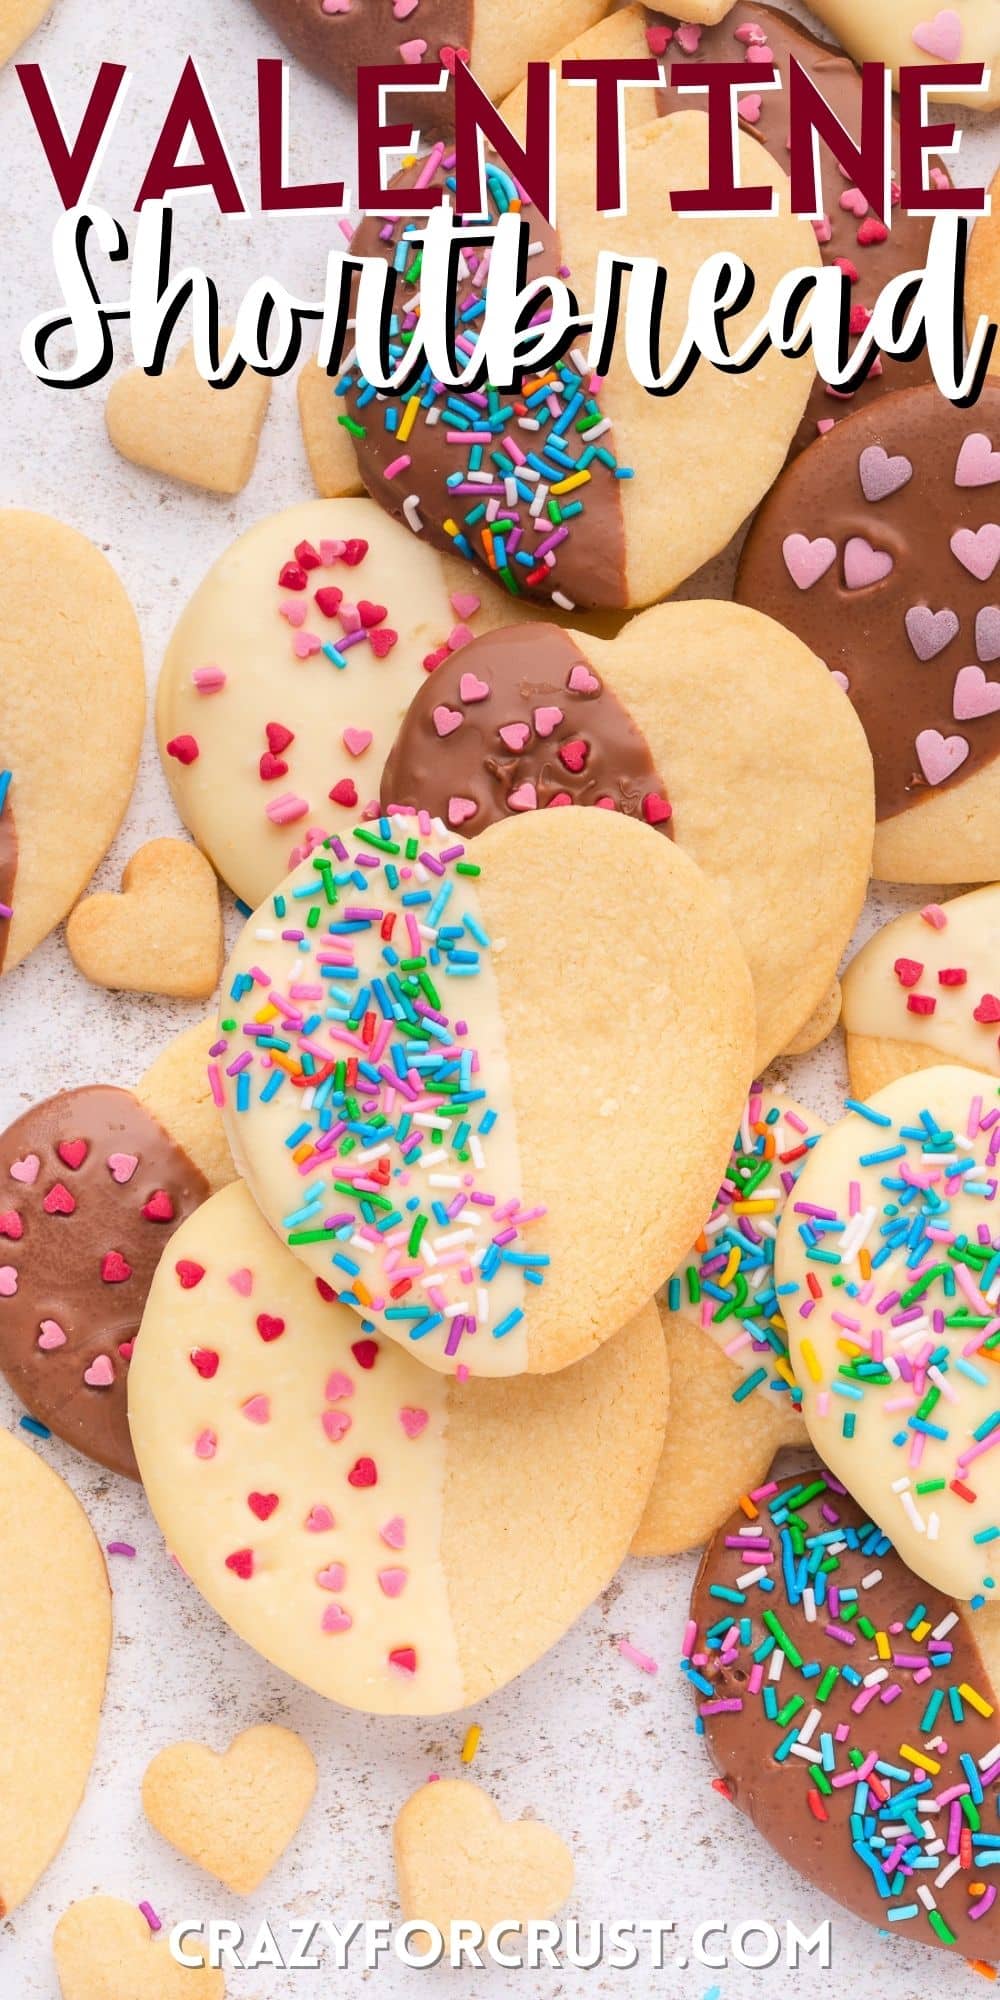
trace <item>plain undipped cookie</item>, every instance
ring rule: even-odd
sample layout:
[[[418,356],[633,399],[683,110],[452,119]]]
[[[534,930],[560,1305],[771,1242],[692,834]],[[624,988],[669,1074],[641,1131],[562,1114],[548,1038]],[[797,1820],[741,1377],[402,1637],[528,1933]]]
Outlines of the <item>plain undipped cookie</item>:
[[[128,990],[188,999],[209,997],[217,985],[222,963],[223,935],[217,882],[211,865],[191,843],[169,837],[148,842],[131,857],[122,874],[121,892],[103,892],[86,897],[69,916],[66,932],[67,945],[80,971],[93,983],[115,990]]]
[[[0,21],[0,65],[6,63],[51,10],[53,0],[5,0],[3,17]]]
[[[0,971],[14,967],[58,924],[78,898],[117,831],[135,780],[144,719],[145,690],[139,630],[125,591],[107,560],[85,536],[45,515],[12,509],[0,511]]]
[[[326,1697],[371,1712],[430,1714],[460,1709],[504,1684],[553,1644],[614,1575],[639,1521],[661,1448],[666,1412],[666,1372],[660,1324],[651,1305],[590,1359],[545,1380],[461,1383],[430,1370],[330,1297],[265,1224],[245,1187],[236,1182],[192,1216],[167,1250],[153,1283],[130,1375],[130,1426],[146,1492],[169,1549],[210,1604],[252,1647]]]
[[[977,220],[970,242],[965,283],[965,303],[967,327],[971,335],[980,316],[987,318],[994,325],[1000,323],[1000,170],[990,186],[991,213]],[[990,363],[992,374],[1000,374],[1000,335]]]
[[[700,601],[657,606],[627,623],[611,642],[540,622],[489,632],[443,663],[418,687],[387,760],[381,783],[382,804],[426,807],[468,838],[500,819],[573,803],[616,810],[673,837],[723,891],[754,979],[757,1026],[756,1068],[762,1069],[822,1007],[862,905],[870,871],[874,802],[871,756],[860,723],[821,663],[773,621],[727,603]],[[744,841],[747,802],[761,781],[762,767],[779,806],[782,836],[747,854]]]
[[[3,1615],[0,1619],[0,1771],[0,1916],[7,1917],[24,1900],[57,1851],[82,1800],[95,1749],[111,1639],[111,1595],[103,1554],[76,1498],[51,1467],[7,1431],[0,1431],[0,1567],[3,1579]]]
[[[197,1967],[185,1966],[172,1956],[166,1930],[154,1935],[141,1908],[116,1898],[97,1894],[72,1904],[60,1918],[52,1940],[62,2000],[185,2000],[225,2000],[224,1972],[203,1964]],[[197,1941],[187,1937],[184,1943],[185,1954],[193,1959],[204,1955]]]
[[[137,1476],[127,1424],[126,1374],[153,1271],[172,1233],[190,1211],[232,1177],[232,1165],[206,1074],[212,1026],[203,1022],[174,1039],[132,1091],[100,1084],[74,1087],[28,1109],[0,1137],[0,1371],[36,1420],[109,1469]]]
[[[863,1099],[903,1074],[949,1062],[980,1068],[1000,1079],[1000,885],[991,885],[947,901],[904,914],[879,929],[846,968],[843,1014],[852,1091]]]
[[[233,495],[242,490],[253,473],[260,435],[271,394],[271,380],[248,367],[236,383],[224,389],[213,388],[198,371],[193,344],[188,343],[161,376],[151,376],[134,367],[115,380],[108,394],[105,413],[109,437],[119,453],[134,464],[216,494]],[[223,352],[231,337],[231,328],[219,334]]]
[[[364,492],[348,431],[339,423],[331,376],[311,358],[300,370],[297,379],[297,402],[303,442],[317,493],[324,498],[335,498]]]
[[[479,1923],[486,1934],[499,1922],[517,1926],[552,1916],[572,1892],[574,1873],[573,1857],[559,1834],[536,1818],[507,1821],[487,1793],[469,1780],[439,1779],[421,1786],[407,1801],[394,1821],[393,1846],[400,1902],[405,1921],[426,1920],[448,1938],[450,1924],[461,1921]]]
[[[176,1849],[235,1893],[247,1896],[260,1886],[293,1839],[311,1803],[316,1789],[316,1761],[306,1742],[292,1730],[265,1723],[241,1732],[223,1753],[196,1742],[177,1743],[162,1749],[147,1767],[142,1782],[142,1806],[153,1827]]]
[[[224,974],[216,1078],[236,1165],[272,1226],[316,1276],[432,1368],[485,1374],[543,1373],[581,1359],[648,1301],[699,1229],[719,1184],[753,1064],[753,999],[745,961],[717,890],[678,847],[613,812],[565,810],[524,815],[489,827],[472,846],[423,813],[344,825],[331,847],[318,849],[247,922]]]

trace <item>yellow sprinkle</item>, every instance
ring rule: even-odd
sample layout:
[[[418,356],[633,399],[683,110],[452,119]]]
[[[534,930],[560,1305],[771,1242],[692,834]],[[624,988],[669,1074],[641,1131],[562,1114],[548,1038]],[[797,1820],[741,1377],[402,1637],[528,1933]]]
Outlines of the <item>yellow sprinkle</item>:
[[[752,1198],[745,1201],[733,1203],[730,1212],[736,1214],[772,1213],[777,1209],[777,1201],[772,1198]]]
[[[878,1656],[881,1660],[889,1660],[892,1656],[891,1645],[887,1634],[880,1630],[876,1635],[876,1648]]]
[[[989,1703],[971,1687],[964,1683],[959,1686],[959,1694],[966,1701],[981,1715],[988,1718],[994,1713],[993,1706]]]
[[[265,1024],[275,1019],[278,1015],[280,1009],[272,1002],[267,1002],[253,1016],[255,1024]]]
[[[906,1762],[926,1771],[933,1776],[938,1774],[941,1768],[940,1763],[905,1744],[900,1746],[900,1755]]]
[[[852,1359],[860,1355],[864,1350],[856,1343],[845,1337],[840,1337],[836,1343],[839,1351]]]
[[[734,1245],[731,1248],[728,1262],[719,1284],[722,1289],[729,1285],[740,1265],[741,1259],[741,1254],[738,1246]]]
[[[783,1358],[779,1358],[773,1363],[775,1373],[791,1388],[796,1388],[798,1384],[793,1370],[787,1361]]]
[[[589,471],[584,469],[577,472],[558,482],[551,485],[550,491],[553,495],[561,496],[590,481],[591,475]]]
[[[812,1342],[807,1339],[803,1339],[799,1342],[803,1361],[812,1380],[817,1383],[823,1381],[822,1370]]]
[[[420,407],[420,398],[415,395],[409,398],[401,421],[395,434],[398,442],[403,443],[408,439]]]
[[[466,1764],[472,1763],[478,1748],[481,1736],[481,1729],[479,1725],[474,1724],[469,1727],[464,1740],[461,1752],[461,1761]]]
[[[454,519],[449,517],[443,524],[445,530],[451,537],[457,537],[460,532],[459,526]]]

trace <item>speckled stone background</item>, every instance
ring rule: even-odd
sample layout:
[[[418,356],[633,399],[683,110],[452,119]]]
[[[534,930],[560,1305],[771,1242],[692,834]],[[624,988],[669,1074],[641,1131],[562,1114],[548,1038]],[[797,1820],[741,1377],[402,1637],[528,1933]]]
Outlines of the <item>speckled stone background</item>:
[[[724,2000],[852,1992],[889,2000],[949,1999],[981,1988],[963,1961],[879,1937],[807,1889],[714,1791],[675,1664],[694,1560],[630,1562],[592,1610],[533,1671],[469,1715],[433,1722],[373,1720],[338,1710],[265,1665],[222,1625],[168,1560],[138,1488],[102,1472],[54,1441],[37,1445],[79,1494],[102,1541],[132,1541],[136,1559],[111,1558],[116,1635],[99,1749],[87,1796],[61,1855],[16,1917],[0,1926],[0,1992],[6,2000],[57,2000],[50,1936],[71,1900],[98,1891],[151,1901],[168,1925],[183,1917],[240,1916],[250,1933],[265,1916],[280,1930],[290,1917],[396,1918],[390,1832],[397,1807],[430,1771],[456,1776],[469,1720],[484,1732],[472,1771],[511,1817],[536,1812],[560,1830],[576,1852],[577,1878],[569,1914],[585,1920],[673,1918],[678,1929],[663,1970],[417,1971],[385,1959],[377,1971],[340,1974],[340,1989],[386,1997],[475,1990],[495,1995],[658,1995],[698,2000],[717,1986]],[[174,618],[208,566],[243,526],[311,492],[290,379],[277,383],[253,480],[234,503],[165,484],[118,459],[105,438],[102,387],[66,395],[40,387],[23,368],[17,348],[24,323],[57,300],[48,245],[58,201],[11,68],[0,75],[0,500],[61,515],[104,547],[131,592],[143,629],[151,691]],[[134,74],[130,94],[93,194],[125,220],[186,53],[196,53],[249,201],[255,185],[255,58],[280,49],[247,0],[173,0],[166,8],[119,0],[59,0],[28,51],[44,64],[64,121],[75,131],[100,59],[126,62]],[[299,1837],[264,1889],[244,1904],[181,1861],[146,1826],[138,1795],[144,1765],[159,1747],[191,1735],[221,1748],[237,1730],[262,1719],[290,1723],[312,1744],[320,1765],[319,1795]],[[5,1124],[32,1101],[81,1080],[133,1081],[174,1030],[199,1017],[198,1007],[93,991],[76,971],[57,933],[0,988],[0,1117]],[[269,270],[303,295],[319,291],[327,247],[340,239],[331,218],[221,218],[200,198],[177,207],[175,269],[188,259],[214,271],[230,309],[254,276]],[[757,1915],[809,1929],[832,1916],[834,1970],[713,1970],[683,1962],[694,1926],[711,1918],[731,1925]],[[292,171],[301,178],[354,177],[352,123],[344,103],[305,75],[294,76]],[[97,880],[115,887],[127,857],[151,834],[179,832],[156,756],[150,722],[140,778],[123,830]],[[323,1972],[232,1971],[228,1989],[239,2000],[319,2000],[337,1979],[331,1960]],[[815,1056],[780,1068],[805,1101],[832,1117],[846,1080],[839,1035]],[[959,179],[996,164],[997,128],[968,118]],[[861,935],[906,903],[928,898],[873,891]],[[643,1676],[616,1651],[624,1636],[661,1663],[656,1677]],[[725,593],[733,566],[725,558],[684,594]],[[0,1386],[2,1420],[16,1427],[19,1409]]]

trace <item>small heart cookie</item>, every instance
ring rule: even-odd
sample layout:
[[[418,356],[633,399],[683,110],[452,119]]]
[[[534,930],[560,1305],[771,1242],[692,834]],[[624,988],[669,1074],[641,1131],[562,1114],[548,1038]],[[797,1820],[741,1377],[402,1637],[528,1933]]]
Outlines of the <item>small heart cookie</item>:
[[[573,1885],[573,1858],[561,1837],[551,1828],[536,1820],[505,1821],[495,1803],[481,1788],[467,1780],[437,1780],[424,1785],[405,1803],[394,1824],[394,1853],[400,1899],[405,1919],[433,1923],[447,1936],[449,1923],[460,1920],[477,1921],[487,1933],[492,1925],[505,1919],[522,1924],[551,1916],[568,1897]]]
[[[253,472],[261,432],[271,392],[271,381],[248,369],[232,387],[218,390],[205,381],[196,368],[193,345],[189,342],[162,376],[151,376],[135,367],[117,379],[108,393],[105,414],[109,438],[120,454],[133,463],[211,492],[227,495],[240,493]],[[225,328],[220,335],[220,350],[225,351],[231,331]]]
[[[224,1974],[203,1964],[196,1967],[181,1964],[172,1956],[166,1930],[154,1936],[141,1909],[114,1897],[98,1895],[73,1903],[58,1921],[52,1942],[63,2000],[185,2000],[225,2000]],[[199,1945],[189,1939],[183,1948],[190,1958],[199,1957]]]
[[[211,865],[191,843],[166,837],[146,844],[133,855],[123,872],[121,893],[103,892],[89,896],[71,913],[66,930],[67,945],[79,969],[92,983],[115,990],[139,991],[181,998],[205,998],[214,991],[220,973],[223,941],[217,882]]]
[[[309,360],[300,370],[297,380],[298,411],[303,441],[317,493],[324,498],[337,498],[360,494],[364,491],[349,433],[338,421],[338,407],[335,400],[333,380],[314,360]]]
[[[150,1762],[142,1782],[142,1805],[151,1824],[174,1848],[236,1893],[248,1895],[262,1883],[297,1832],[316,1790],[316,1765],[311,1750],[295,1732],[275,1725],[259,1725],[242,1732],[222,1754],[193,1741],[167,1747]]]

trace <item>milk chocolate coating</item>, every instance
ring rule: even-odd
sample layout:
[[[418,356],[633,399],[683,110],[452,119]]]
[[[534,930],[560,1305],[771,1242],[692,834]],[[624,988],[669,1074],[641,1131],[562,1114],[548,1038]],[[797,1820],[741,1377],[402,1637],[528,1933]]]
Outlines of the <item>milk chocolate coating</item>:
[[[98,1084],[59,1094],[28,1110],[0,1136],[0,1267],[17,1272],[16,1291],[8,1295],[0,1285],[0,1369],[29,1412],[74,1447],[111,1470],[138,1478],[127,1420],[128,1347],[137,1334],[154,1271],[173,1231],[208,1197],[208,1183],[178,1145],[128,1090]],[[91,1386],[83,1377],[101,1355],[111,1362],[114,1378],[109,1386]],[[138,1164],[128,1181],[117,1182],[107,1161],[117,1154],[137,1156]],[[44,1199],[58,1187],[76,1204],[71,1213],[46,1213]],[[75,1168],[58,1155],[58,1145],[86,1140],[87,1157]],[[156,1195],[167,1196],[172,1216],[159,1220],[145,1217],[141,1209]],[[116,1283],[102,1276],[102,1264],[112,1252],[131,1270]],[[66,1337],[63,1345],[39,1347],[42,1321],[51,1321]],[[11,1167],[36,1157],[39,1165],[32,1183],[13,1177]]]
[[[567,633],[557,626],[542,623],[490,631],[450,656],[423,681],[407,712],[385,766],[380,787],[381,803],[423,808],[449,822],[449,801],[456,796],[475,803],[476,812],[460,822],[471,835],[518,810],[509,801],[524,786],[533,786],[539,809],[559,801],[585,807],[603,799],[633,818],[644,819],[643,800],[668,797],[644,736],[614,693],[595,674]],[[596,682],[592,691],[569,686],[574,667]],[[499,730],[514,727],[515,737],[526,730],[523,749],[504,742]],[[561,720],[542,714],[543,735],[535,725],[537,712],[561,710]],[[472,699],[463,698],[462,685],[472,677]],[[571,745],[568,765],[559,756],[560,745]],[[447,732],[442,736],[435,724],[436,711]],[[586,746],[580,770],[568,766],[581,761],[579,745]],[[463,717],[459,727],[451,727],[455,715]]]
[[[888,820],[944,791],[949,793],[1000,755],[1000,711],[973,719],[955,719],[955,683],[960,670],[977,662],[977,613],[1000,602],[1000,568],[981,582],[959,560],[949,545],[955,533],[1000,523],[1000,481],[979,486],[957,486],[956,464],[965,439],[984,434],[1000,449],[1000,387],[989,387],[971,410],[954,409],[932,384],[897,392],[850,416],[787,467],[756,516],[745,546],[736,583],[737,599],[775,617],[848,681],[848,693],[866,730],[875,765],[878,819]],[[896,492],[871,503],[863,497],[859,468],[862,453],[874,446],[913,463],[913,477]],[[838,559],[809,589],[793,583],[781,551],[787,536],[834,540]],[[968,742],[969,756],[944,782],[929,786],[916,754],[915,739],[925,729]],[[907,631],[906,612],[920,607],[953,612],[960,622],[955,636],[930,659],[919,658]],[[850,538],[863,538],[893,558],[894,568],[882,581],[850,591],[844,581],[844,547]],[[998,679],[997,667],[982,662],[987,679]]]
[[[409,495],[417,494],[423,536],[437,548],[453,555],[463,553],[443,524],[452,517],[463,530],[469,509],[497,498],[505,515],[509,512],[503,481],[498,475],[492,495],[489,488],[463,494],[447,487],[446,479],[467,466],[467,448],[447,440],[454,427],[444,412],[445,396],[434,399],[441,420],[429,423],[422,408],[403,444],[386,426],[386,413],[392,406],[401,418],[405,403],[394,397],[358,405],[358,378],[343,398],[346,415],[364,427],[364,436],[354,438],[359,471],[368,491],[391,516],[404,520],[403,504]],[[567,504],[582,504],[583,511],[569,519],[569,535],[558,545],[554,567],[538,583],[528,583],[529,570],[518,567],[519,595],[546,600],[557,590],[574,605],[598,608],[626,608],[627,602],[624,528],[618,481],[613,470],[594,460],[586,484],[566,496]],[[530,225],[530,242],[541,247],[528,260],[528,279],[567,273],[558,234],[534,206],[526,202],[521,212]],[[389,225],[384,218],[364,216],[352,240],[352,255],[393,259],[400,236],[420,218],[405,217]],[[500,448],[506,431],[526,454],[544,454],[546,430],[520,430],[517,414],[528,414],[518,394],[504,394],[502,404],[511,413],[495,439]],[[525,550],[535,551],[547,533],[537,533],[526,502],[520,501],[516,510]],[[478,527],[466,529],[474,554],[470,572],[490,575]],[[396,309],[401,321],[420,289],[402,284],[396,292]],[[458,310],[482,296],[466,279],[459,291]],[[409,186],[420,171],[419,164],[396,175],[392,186]],[[403,453],[411,463],[389,481],[384,470]],[[618,454],[613,432],[600,438],[601,447]],[[582,447],[572,426],[568,433],[574,451]],[[484,446],[484,467],[492,471],[489,449]]]
[[[17,865],[17,842],[12,803],[12,785],[8,791],[4,808],[0,814],[0,904],[13,908]],[[3,970],[12,919],[0,915],[0,974]]]
[[[471,49],[474,0],[423,0],[405,20],[395,19],[389,0],[350,0],[344,12],[325,12],[321,0],[255,0],[256,6],[280,36],[293,56],[315,74],[353,95],[357,68],[367,65],[402,65],[401,45],[420,39],[428,45],[422,62],[437,67],[442,48]],[[441,125],[440,98],[430,92],[413,116],[427,130]]]
[[[967,1783],[959,1755],[994,1764],[998,1734],[997,1700],[974,1637],[974,1613],[962,1614],[942,1642],[942,1660],[921,1683],[899,1659],[927,1658],[931,1633],[959,1607],[912,1574],[882,1537],[873,1553],[843,1548],[828,1581],[858,1592],[859,1614],[888,1639],[892,1657],[887,1660],[853,1617],[848,1625],[832,1616],[829,1601],[809,1623],[803,1606],[789,1603],[769,1497],[756,1523],[777,1557],[766,1570],[776,1585],[770,1595],[745,1585],[742,1603],[711,1596],[712,1585],[731,1590],[762,1558],[725,1544],[751,1525],[740,1508],[727,1520],[706,1549],[694,1584],[690,1615],[699,1628],[694,1648],[696,1672],[712,1683],[712,1693],[692,1687],[709,1754],[733,1801],[776,1851],[820,1891],[864,1919],[911,1942],[943,1946],[916,1894],[920,1884],[929,1890],[961,1954],[993,1962],[1000,1953],[1000,1899],[974,1922],[968,1884],[993,1879],[993,1868],[960,1867],[942,1887],[935,1878],[952,1857],[944,1850],[932,1868],[907,1869],[883,1898],[868,1867],[855,1851],[851,1822],[856,1791],[854,1782],[820,1790],[806,1758],[789,1753],[781,1763],[773,1755],[794,1725],[801,1729],[814,1706],[822,1711],[812,1739],[821,1766],[821,1731],[834,1738],[835,1774],[849,1773],[852,1747],[905,1771],[910,1768],[901,1746],[910,1746],[940,1765],[926,1794],[927,1800]],[[782,1722],[767,1719],[761,1694],[748,1691],[754,1650],[772,1637],[761,1616],[769,1608],[805,1665],[818,1664],[820,1672],[808,1677],[787,1657],[778,1683],[772,1683],[779,1710],[798,1698],[801,1705]],[[801,1513],[808,1536],[871,1526],[852,1498],[830,1489],[809,1500]],[[881,1687],[901,1689],[889,1703],[876,1694],[856,1713],[853,1706],[863,1690],[840,1674],[821,1702],[817,1691],[829,1666],[852,1669],[861,1679],[887,1668]],[[705,1646],[706,1630],[746,1618],[752,1622],[749,1644],[738,1644],[728,1664]],[[965,1685],[994,1708],[984,1717],[965,1698],[961,1723],[952,1717],[947,1690]],[[951,1830],[948,1804],[929,1814],[917,1800],[916,1819],[927,1818],[945,1843]],[[996,1779],[984,1786],[983,1832],[996,1833]],[[888,1798],[884,1815],[870,1793],[869,1806],[879,1829],[902,1823]],[[781,1494],[825,1478],[820,1468],[779,1484]],[[922,1726],[929,1699],[939,1687],[945,1696],[931,1729]],[[917,1903],[918,1915],[889,1924],[886,1910]],[[705,1704],[719,1699],[740,1702],[739,1709],[705,1714]],[[830,1622],[854,1632],[853,1645],[826,1634]],[[881,1580],[865,1589],[862,1579],[881,1571]],[[923,1837],[912,1842],[913,1859],[924,1847]],[[810,1791],[826,1818],[813,1815]],[[835,1741],[840,1726],[850,1731],[845,1742]],[[939,1735],[948,1748],[926,1748]],[[893,1779],[895,1795],[907,1789],[901,1779]],[[885,1859],[898,1843],[889,1835]]]
[[[761,90],[759,114],[755,122],[741,115],[741,128],[760,143],[788,171],[788,83],[791,58],[795,58],[830,105],[854,142],[860,135],[861,78],[851,59],[779,10],[763,4],[738,5],[715,26],[703,28],[695,54],[688,56],[674,36],[665,53],[664,64],[746,63],[752,99],[753,64],[748,60],[748,44],[736,38],[737,28],[760,27],[782,84],[780,90]],[[852,304],[872,309],[882,287],[902,271],[921,268],[925,262],[932,220],[911,215],[896,205],[887,220],[890,234],[882,244],[858,241],[863,218],[841,206],[841,197],[851,187],[825,149],[821,148],[821,163],[831,237],[819,246],[824,265],[846,258],[858,270],[859,278],[851,293]],[[926,353],[911,363],[884,360],[882,374],[871,377],[847,399],[831,393],[818,377],[790,450],[802,450],[817,437],[817,424],[869,405],[888,389],[917,385],[932,378]],[[703,106],[707,99],[681,94],[669,87],[656,93],[660,115]],[[678,27],[677,18],[646,9],[648,24]],[[899,131],[892,120],[893,177],[898,177]]]

